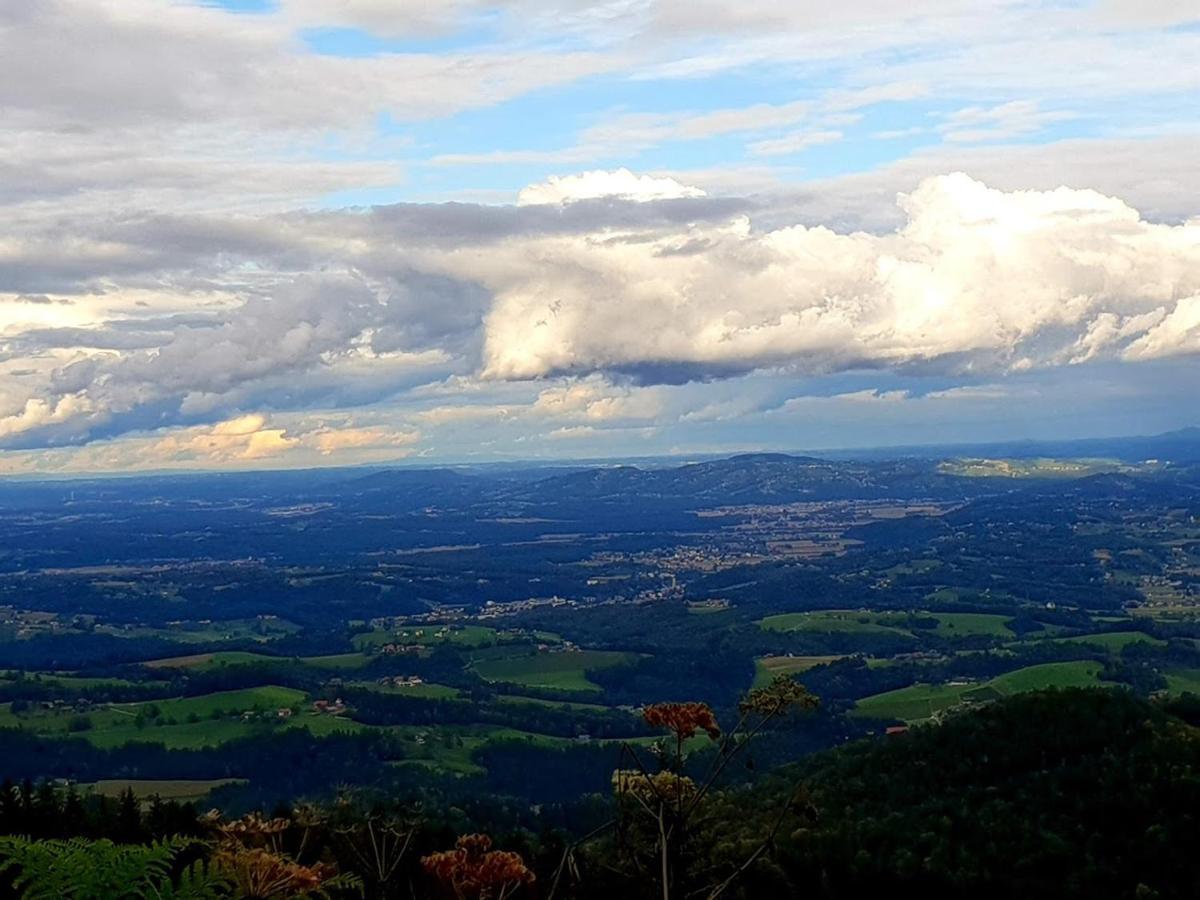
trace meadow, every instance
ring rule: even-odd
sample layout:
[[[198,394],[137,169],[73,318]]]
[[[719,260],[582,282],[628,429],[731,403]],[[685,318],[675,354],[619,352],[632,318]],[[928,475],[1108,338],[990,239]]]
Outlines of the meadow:
[[[755,678],[752,686],[756,688],[766,686],[776,677],[780,675],[794,675],[807,671],[816,666],[826,664],[845,657],[838,655],[823,655],[819,656],[770,656],[760,657],[755,660]]]
[[[1128,646],[1140,643],[1160,647],[1166,646],[1167,641],[1136,631],[1128,632],[1108,632],[1051,639],[1059,643],[1082,644],[1102,648],[1111,653],[1118,654]]]
[[[816,612],[787,613],[769,616],[760,621],[760,627],[768,631],[864,634],[883,634],[912,638],[911,632],[894,624],[885,624],[890,620],[883,614],[859,610],[829,610]],[[891,619],[899,618],[892,614]]]
[[[929,631],[910,627],[906,613],[859,610],[827,610],[820,611],[778,614],[761,619],[759,625],[766,630],[784,632],[837,633],[871,635],[889,635],[915,639],[918,631]],[[1012,638],[1016,634],[1007,626],[1012,616],[980,613],[930,612],[921,610],[917,615],[923,619],[937,619],[937,624],[931,631],[939,637],[949,639],[962,638],[979,635],[991,637]]]
[[[478,675],[488,681],[503,682],[536,688],[583,692],[599,692],[602,688],[587,678],[587,671],[621,665],[634,659],[631,654],[617,651],[578,650],[572,651],[533,653],[475,660],[472,667]]]
[[[981,702],[1019,693],[1046,688],[1097,687],[1106,684],[1099,679],[1101,664],[1094,661],[1073,661],[1034,665],[1003,674],[983,683],[967,682],[939,684],[920,683],[899,689],[880,693],[859,700],[851,714],[855,716],[916,722],[927,719],[944,710],[962,703]]]

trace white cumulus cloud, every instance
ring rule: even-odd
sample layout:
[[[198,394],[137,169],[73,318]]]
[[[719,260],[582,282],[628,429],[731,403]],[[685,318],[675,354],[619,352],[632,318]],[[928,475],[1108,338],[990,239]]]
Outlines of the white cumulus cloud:
[[[591,171],[569,176],[552,176],[542,183],[526,187],[518,194],[519,205],[554,204],[609,197],[643,202],[656,200],[703,197],[706,193],[698,188],[683,184],[671,178],[636,175],[625,167],[614,171]]]
[[[1086,190],[998,191],[960,173],[927,179],[899,201],[907,222],[892,234],[840,233],[825,227],[790,226],[759,232],[748,217],[686,227],[610,229],[600,234],[535,237],[507,247],[505,260],[478,274],[497,294],[485,324],[485,375],[516,380],[593,371],[631,371],[647,378],[679,378],[783,365],[816,371],[917,364],[1002,370],[1071,362],[1083,355],[1138,358],[1196,351],[1194,297],[1200,290],[1200,223],[1152,224],[1122,200]]]

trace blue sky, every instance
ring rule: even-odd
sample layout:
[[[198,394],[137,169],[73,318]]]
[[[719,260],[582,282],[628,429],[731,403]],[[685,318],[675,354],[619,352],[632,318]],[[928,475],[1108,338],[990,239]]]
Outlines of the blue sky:
[[[0,12],[0,50],[7,62],[0,136],[0,474],[565,457],[1111,435],[1197,425],[1190,394],[1200,372],[1200,167],[1195,165],[1200,103],[1200,13],[1168,0],[915,0],[911,4],[680,0],[448,0],[437,4],[328,0],[51,0]]]

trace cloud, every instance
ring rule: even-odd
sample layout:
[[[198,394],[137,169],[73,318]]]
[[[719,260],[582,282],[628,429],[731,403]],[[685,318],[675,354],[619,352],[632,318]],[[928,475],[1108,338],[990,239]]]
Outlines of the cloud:
[[[1143,360],[1176,355],[1182,353],[1200,353],[1200,293],[1180,300],[1169,313],[1164,315],[1124,348],[1121,357],[1131,360]],[[1109,343],[1138,334],[1138,329],[1123,328],[1116,331]],[[1126,325],[1138,319],[1125,319]],[[1144,319],[1138,324],[1145,324]]]
[[[628,372],[653,380],[655,369],[680,366],[713,376],[777,365],[821,372],[876,367],[934,366],[943,371],[1053,365],[1070,361],[1077,343],[1105,314],[1149,326],[1146,316],[1160,310],[1167,318],[1151,332],[1127,329],[1107,353],[1157,356],[1194,351],[1189,298],[1200,289],[1200,224],[1155,225],[1119,199],[1084,190],[1002,192],[958,173],[928,179],[900,201],[907,222],[894,234],[838,233],[824,227],[785,226],[761,233],[745,218],[687,229],[626,232],[602,241],[553,236],[507,249],[528,268],[509,260],[503,276],[492,283],[497,299],[486,320],[485,375],[512,380],[597,371]]]
[[[324,457],[329,457],[349,451],[387,451],[391,456],[396,449],[408,447],[420,440],[419,432],[412,431],[396,431],[383,426],[341,428],[323,427],[304,437],[301,441],[305,446],[311,446]]]
[[[92,442],[87,445],[0,453],[0,474],[70,473],[96,471],[118,472],[220,468],[291,467],[356,464],[394,460],[410,455],[421,439],[419,431],[385,425],[358,426],[321,417],[315,422],[293,417],[282,423],[263,413],[248,413],[209,424],[129,433],[118,438]]]
[[[1019,100],[988,107],[973,106],[961,109],[947,115],[938,127],[947,141],[969,143],[1001,140],[1037,132],[1046,125],[1056,122],[1076,118],[1077,114],[1067,111],[1055,111],[1041,110],[1038,101]]]
[[[448,355],[429,341],[446,346],[456,327],[451,311],[442,320],[423,318],[411,302],[410,291],[428,282],[419,278],[412,285],[372,282],[357,275],[311,274],[278,285],[210,318],[180,322],[142,336],[132,333],[123,347],[109,339],[122,335],[117,322],[100,328],[71,331],[65,343],[118,346],[121,352],[78,352],[41,375],[31,386],[38,394],[22,401],[20,396],[8,398],[9,410],[0,407],[0,445],[24,446],[46,441],[80,441],[119,432],[212,417],[244,406],[265,405],[276,409],[299,408],[345,393],[349,402],[369,402],[416,378],[424,380],[447,365]],[[60,330],[21,335],[25,342],[58,343]]]
[[[404,204],[353,212],[328,211],[225,220],[212,216],[128,217],[92,234],[78,223],[75,246],[99,248],[80,259],[53,247],[48,236],[9,245],[20,270],[75,276],[73,304],[11,302],[22,315],[0,326],[0,445],[14,450],[83,443],[157,429],[200,427],[254,411],[271,415],[314,408],[354,409],[387,401],[408,408],[407,423],[388,423],[394,434],[427,427],[530,428],[549,422],[607,429],[654,421],[723,421],[736,409],[763,408],[717,392],[710,383],[754,371],[819,374],[857,370],[919,374],[996,373],[1111,360],[1134,362],[1197,352],[1195,296],[1200,293],[1197,223],[1148,223],[1124,200],[1086,189],[999,190],[960,173],[927,178],[899,200],[897,228],[875,232],[797,222],[800,212],[814,217],[842,191],[880,192],[898,173],[879,173],[871,185],[824,184],[819,204],[786,194],[750,199],[709,197],[680,178],[619,170],[554,178],[523,192],[524,205]],[[312,444],[294,424],[281,439],[302,441],[288,455],[335,456],[341,450],[395,448],[370,422]],[[683,401],[660,386],[708,382],[707,397]],[[489,395],[465,402],[483,378]],[[499,385],[535,383],[506,393]]]
[[[569,176],[551,176],[546,182],[521,189],[518,198],[518,205],[558,204],[609,197],[640,202],[658,200],[703,197],[705,192],[697,188],[681,184],[673,179],[634,174],[628,169],[622,168],[614,171],[597,170]]]
[[[581,419],[596,423],[601,422],[656,419],[665,412],[665,399],[660,392],[653,389],[614,385],[601,378],[589,378],[542,390],[531,408],[531,414],[554,418]]]
[[[812,147],[837,142],[843,138],[841,131],[828,130],[811,132],[798,131],[776,138],[751,143],[747,149],[753,156],[773,156],[788,155],[800,153]]]

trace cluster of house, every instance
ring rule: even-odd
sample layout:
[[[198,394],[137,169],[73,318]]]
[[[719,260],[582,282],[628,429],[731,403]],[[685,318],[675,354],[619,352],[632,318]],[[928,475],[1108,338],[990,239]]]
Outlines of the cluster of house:
[[[542,608],[553,608],[574,607],[578,604],[574,601],[557,596],[549,597],[530,598],[517,601],[487,601],[477,617],[479,620],[499,617]]]
[[[391,642],[380,646],[379,653],[387,655],[420,654],[424,648],[422,644],[403,644]]]
[[[697,610],[723,610],[731,608],[731,601],[726,598],[708,598],[708,599],[688,601],[687,605],[690,609]]]
[[[85,713],[89,711],[94,707],[90,700],[82,698],[71,700],[58,699],[37,701],[37,708],[46,711],[51,711],[62,712],[73,711],[79,713]]]
[[[565,640],[560,643],[553,644],[547,643],[537,643],[536,648],[539,653],[581,652],[581,648],[574,642],[569,640]]]
[[[438,630],[416,629],[411,631],[405,630],[397,632],[394,637],[404,640],[424,641],[428,639],[439,640],[447,640],[451,634],[450,626],[443,625]],[[427,648],[425,643],[406,643],[399,640],[390,642],[379,647],[379,652],[386,655],[418,654]]]
[[[293,710],[288,707],[280,707],[272,713],[271,711],[249,710],[243,712],[240,717],[242,722],[267,721],[274,719],[281,721],[292,718]]]
[[[379,678],[377,682],[380,686],[402,688],[422,685],[424,682],[422,676],[413,675],[408,676],[387,676]]]
[[[340,697],[335,700],[331,701],[321,699],[313,702],[312,707],[316,713],[332,715],[340,715],[346,713],[348,708]]]

